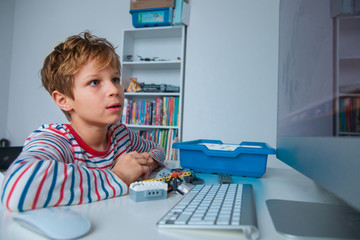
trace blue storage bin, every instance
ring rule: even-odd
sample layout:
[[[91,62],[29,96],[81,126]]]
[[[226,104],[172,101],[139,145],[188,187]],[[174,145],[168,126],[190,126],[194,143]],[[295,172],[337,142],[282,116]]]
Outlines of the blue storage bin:
[[[212,140],[201,139],[192,141],[176,143],[173,144],[173,148],[179,149],[180,155],[180,164],[182,168],[187,168],[192,169],[197,172],[212,173],[221,173],[239,176],[254,177],[262,177],[266,170],[267,158],[268,154],[275,154],[275,149],[271,148],[268,144],[260,142],[243,142],[239,144],[225,144],[221,141],[217,140]]]
[[[173,8],[169,7],[164,7],[166,8],[154,8],[144,9],[130,10],[130,12],[132,16],[132,23],[135,28],[151,27],[162,26],[169,26],[172,24],[173,12]]]

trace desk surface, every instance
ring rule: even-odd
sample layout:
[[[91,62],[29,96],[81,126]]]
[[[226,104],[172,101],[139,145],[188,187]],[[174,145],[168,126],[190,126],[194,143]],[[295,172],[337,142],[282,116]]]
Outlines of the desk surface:
[[[156,223],[175,203],[181,199],[181,196],[175,193],[170,193],[168,199],[143,202],[135,202],[130,199],[128,195],[89,204],[68,207],[75,211],[79,212],[88,217],[92,224],[91,231],[81,239],[92,239],[96,240],[103,239],[153,239],[160,240],[179,239],[183,240],[188,239],[224,240],[229,239],[245,239],[240,231],[221,231],[160,229],[156,227]],[[325,203],[337,203],[337,199],[317,186],[310,180],[292,169],[284,168],[268,168],[264,176],[260,179],[255,178],[233,177],[234,182],[243,183],[248,183],[253,184],[257,211],[258,222],[261,239],[288,239],[284,235],[277,233],[274,227],[265,202],[268,199],[282,199],[302,201],[309,201]],[[21,226],[12,219],[12,213],[0,209],[0,239],[4,240],[45,239],[41,236],[26,229]],[[217,176],[209,174],[197,174],[197,176],[204,179],[206,183],[217,183]]]

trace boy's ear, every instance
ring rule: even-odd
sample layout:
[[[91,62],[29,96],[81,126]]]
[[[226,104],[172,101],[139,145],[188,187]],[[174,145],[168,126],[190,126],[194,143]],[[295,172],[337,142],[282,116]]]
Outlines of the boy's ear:
[[[52,92],[52,97],[54,101],[59,107],[60,108],[64,111],[68,112],[72,110],[72,105],[69,97],[63,94],[56,90]]]

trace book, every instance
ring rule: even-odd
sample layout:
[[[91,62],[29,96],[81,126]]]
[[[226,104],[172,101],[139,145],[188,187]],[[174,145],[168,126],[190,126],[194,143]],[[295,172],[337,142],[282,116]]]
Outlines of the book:
[[[127,98],[124,102],[124,108],[122,114],[122,122],[126,124],[143,125],[168,126],[178,126],[179,120],[179,97],[157,97],[154,99],[148,100],[134,101]]]

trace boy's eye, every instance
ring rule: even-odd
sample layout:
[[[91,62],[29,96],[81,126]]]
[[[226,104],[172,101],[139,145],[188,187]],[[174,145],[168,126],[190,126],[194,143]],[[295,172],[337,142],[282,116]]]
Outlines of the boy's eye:
[[[95,86],[99,84],[99,80],[93,80],[89,82],[90,87],[91,86]]]
[[[118,78],[113,78],[112,81],[114,84],[119,84],[120,83],[120,79]]]

